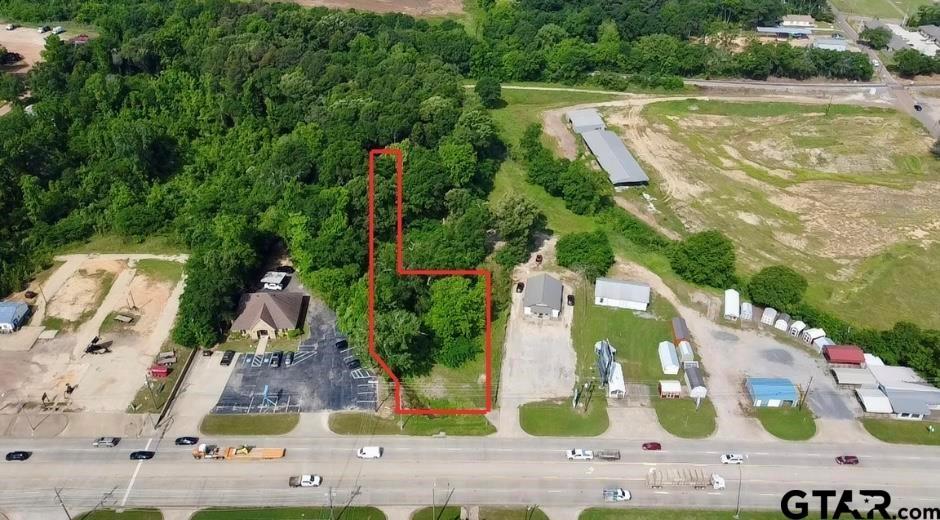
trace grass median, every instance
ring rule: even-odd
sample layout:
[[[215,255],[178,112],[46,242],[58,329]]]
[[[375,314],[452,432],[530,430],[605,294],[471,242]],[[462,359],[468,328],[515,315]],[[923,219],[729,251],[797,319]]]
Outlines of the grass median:
[[[871,435],[884,442],[899,444],[940,445],[940,423],[934,422],[893,420],[889,419],[876,419],[864,418],[861,423]],[[929,426],[933,426],[934,432],[929,431]]]
[[[483,436],[495,433],[496,429],[484,416],[455,415],[451,416],[406,416],[402,417],[403,429],[397,418],[385,419],[369,413],[359,412],[341,412],[331,414],[329,420],[329,428],[335,433],[343,435],[395,435],[428,436],[435,435],[443,432],[448,435],[463,436]]]
[[[816,425],[811,411],[807,408],[790,407],[784,408],[773,408],[759,407],[756,412],[758,418],[765,429],[773,435],[783,440],[796,441],[803,441],[812,438],[816,432]]]
[[[205,416],[200,426],[200,431],[206,435],[218,435],[222,436],[233,435],[280,435],[287,434],[295,428],[299,421],[299,414],[210,414]]]
[[[568,436],[573,437],[596,436],[605,432],[609,426],[609,419],[602,389],[597,389],[585,412],[572,408],[570,399],[553,400],[527,403],[520,407],[520,425],[526,433],[536,436]]]
[[[113,510],[100,510],[81,514],[75,517],[75,520],[163,520],[163,515],[159,510],[153,509],[131,509],[119,513]]]
[[[619,520],[623,519],[634,520],[727,520],[735,517],[735,511],[707,510],[651,509],[613,509],[592,508],[582,511],[578,520]],[[785,518],[779,511],[765,511],[757,512],[741,511],[737,517],[741,520],[777,520]],[[811,515],[807,518],[819,518]]]
[[[461,520],[461,506],[447,506],[445,507],[438,507],[434,508],[430,507],[423,508],[413,513],[411,520]]]
[[[373,507],[360,507],[334,508],[332,515],[330,509],[326,507],[291,507],[287,508],[242,508],[206,509],[196,512],[189,520],[292,520],[303,519],[318,520],[386,520],[386,515],[380,510]]]
[[[702,438],[710,436],[716,430],[716,414],[712,402],[705,398],[697,410],[695,400],[686,398],[678,399],[664,399],[654,396],[652,400],[660,424],[666,431],[676,436],[684,438]]]
[[[540,509],[536,507],[532,509],[522,508],[487,506],[481,506],[479,510],[479,520],[549,520],[548,516]]]

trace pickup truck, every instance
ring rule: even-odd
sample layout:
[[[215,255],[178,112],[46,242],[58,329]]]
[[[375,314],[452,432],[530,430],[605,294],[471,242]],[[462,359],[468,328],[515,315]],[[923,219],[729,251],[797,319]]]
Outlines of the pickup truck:
[[[566,458],[569,460],[593,460],[594,454],[592,450],[576,449],[566,450]]]
[[[604,489],[603,494],[605,502],[616,502],[629,501],[632,497],[629,491],[622,488],[613,488],[609,489]]]
[[[303,475],[290,477],[289,482],[289,487],[293,488],[302,487],[319,487],[323,481],[319,475],[314,475],[307,474]]]

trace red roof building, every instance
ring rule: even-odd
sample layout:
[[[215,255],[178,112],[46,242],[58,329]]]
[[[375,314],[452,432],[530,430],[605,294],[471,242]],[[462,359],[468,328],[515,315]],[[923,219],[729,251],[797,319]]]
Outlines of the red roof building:
[[[865,365],[864,353],[861,348],[855,345],[831,345],[824,348],[824,356],[830,364],[849,365],[859,366],[860,367]]]

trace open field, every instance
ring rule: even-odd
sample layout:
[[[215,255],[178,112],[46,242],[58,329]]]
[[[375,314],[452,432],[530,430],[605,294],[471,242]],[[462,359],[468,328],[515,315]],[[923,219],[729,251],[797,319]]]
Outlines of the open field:
[[[940,236],[940,200],[933,195],[940,187],[940,164],[927,153],[931,140],[915,120],[891,110],[840,105],[803,105],[788,103],[739,103],[688,99],[656,102],[604,109],[609,124],[619,127],[630,149],[649,167],[653,180],[665,194],[659,210],[674,213],[690,231],[720,228],[737,244],[741,268],[748,274],[770,264],[792,265],[810,281],[808,300],[855,323],[888,328],[897,320],[905,319],[930,327],[940,326],[940,314],[923,314],[940,287],[940,264],[928,261]]]
[[[887,419],[879,419],[863,418],[861,420],[866,430],[875,437],[885,442],[900,444],[920,444],[940,446],[940,423],[935,422],[907,421]],[[934,432],[927,431],[930,424],[935,428]]]
[[[423,416],[411,415],[401,417],[405,427],[401,428],[397,418],[385,419],[370,413],[360,412],[338,412],[330,415],[329,422],[330,430],[337,434],[362,436],[366,435],[396,435],[429,436],[444,432],[448,435],[465,436],[489,435],[496,431],[495,427],[483,416]]]
[[[417,17],[435,17],[464,13],[463,0],[281,0],[307,7],[315,7],[319,6],[342,9],[355,9],[361,11],[370,11],[382,13],[397,12]]]
[[[713,403],[710,399],[703,400],[701,405],[697,411],[695,401],[689,398],[673,399],[660,399],[657,395],[653,395],[652,400],[660,425],[671,434],[684,438],[703,438],[712,434],[716,427],[716,414]],[[656,390],[651,390],[654,394]]]
[[[519,418],[522,429],[530,435],[539,436],[560,436],[581,437],[596,436],[605,432],[609,426],[609,420],[603,389],[597,388],[589,403],[587,412],[583,413],[572,408],[570,399],[564,399],[526,403],[519,408]]]
[[[756,410],[756,414],[761,423],[768,432],[777,437],[784,440],[797,441],[807,440],[813,437],[816,432],[815,421],[812,414],[808,408],[801,409],[796,407],[784,408],[771,408],[761,407]]]
[[[832,0],[833,5],[840,10],[848,14],[878,18],[899,19],[914,13],[919,6],[931,4],[930,0]]]
[[[324,520],[328,519],[339,520],[385,520],[387,516],[380,510],[373,507],[357,507],[335,508],[331,516],[330,508],[322,507],[292,507],[288,508],[227,508],[218,510],[206,509],[196,512],[189,520],[292,520],[299,519]]]
[[[200,431],[206,435],[282,435],[290,432],[296,427],[299,421],[299,414],[209,414],[204,417],[200,426]]]

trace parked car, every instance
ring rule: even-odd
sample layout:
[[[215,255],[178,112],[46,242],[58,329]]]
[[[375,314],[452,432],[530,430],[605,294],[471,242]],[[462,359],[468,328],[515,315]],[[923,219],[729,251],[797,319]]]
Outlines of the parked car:
[[[344,361],[347,368],[351,370],[357,369],[361,367],[361,363],[359,359],[353,358],[351,359],[347,359]]]
[[[293,352],[287,352],[285,355],[284,364],[287,367],[293,366],[292,365],[294,361],[295,353]]]
[[[189,436],[180,437],[175,439],[175,444],[180,446],[184,446],[197,445],[199,438],[197,437]]]
[[[566,458],[569,460],[593,460],[594,455],[592,450],[576,449],[566,450]]]
[[[12,23],[6,24],[5,29],[5,30],[10,31],[15,30],[17,27],[17,25]]]
[[[277,351],[272,354],[270,362],[270,367],[276,368],[280,366],[283,358],[283,352]]]
[[[522,293],[524,289],[525,286],[523,282],[519,282],[516,284],[515,291],[517,293]]]
[[[566,300],[567,298],[567,305],[570,306],[574,306],[575,302],[575,296],[572,294],[568,294]]]
[[[51,27],[44,25],[37,27],[37,32],[41,34],[42,34],[49,31]]]
[[[99,437],[93,441],[93,447],[115,447],[120,441],[120,437]]]
[[[150,451],[132,451],[129,456],[130,460],[149,460],[153,458],[156,452]]]
[[[721,463],[726,464],[743,464],[744,460],[744,456],[740,454],[724,454],[720,456]]]
[[[661,443],[657,442],[648,442],[642,444],[642,449],[645,451],[658,451],[662,449]]]
[[[357,452],[357,457],[361,459],[376,459],[381,458],[384,452],[384,448],[377,446],[367,446],[360,448]]]
[[[52,34],[56,35],[61,34],[65,32],[65,30],[64,28],[60,26],[57,26],[52,29]]]
[[[226,350],[223,355],[220,361],[220,366],[229,366],[234,358],[235,354],[235,350]]]
[[[336,348],[340,351],[345,350],[348,348],[348,341],[345,339],[338,339],[335,344]]]
[[[14,451],[7,453],[5,457],[6,461],[25,461],[31,456],[31,452],[25,451]]]
[[[283,266],[279,266],[272,270],[276,272],[281,272],[291,274],[295,272],[295,269],[291,266],[285,265]]]
[[[835,458],[837,464],[844,465],[856,465],[860,462],[858,457],[853,455],[842,455],[844,456],[839,456]]]
[[[629,491],[622,488],[612,488],[608,489],[604,489],[603,494],[605,502],[616,502],[629,501],[632,497]]]

